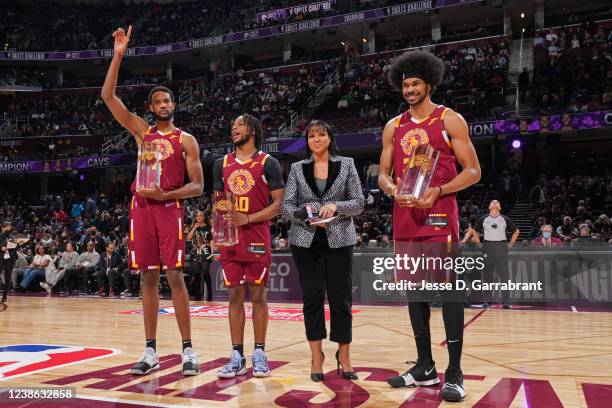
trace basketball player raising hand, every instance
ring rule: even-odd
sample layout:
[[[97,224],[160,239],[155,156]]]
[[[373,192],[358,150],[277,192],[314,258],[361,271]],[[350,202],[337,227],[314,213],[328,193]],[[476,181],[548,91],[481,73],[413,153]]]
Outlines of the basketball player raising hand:
[[[132,186],[133,197],[130,208],[129,264],[131,269],[140,271],[142,275],[142,292],[146,345],[142,357],[131,369],[132,374],[143,375],[159,368],[159,358],[156,348],[156,332],[159,306],[158,289],[161,269],[165,270],[172,292],[172,299],[182,341],[182,375],[197,375],[199,371],[196,353],[192,350],[188,294],[183,278],[185,251],[185,240],[183,228],[183,199],[202,195],[203,188],[203,174],[199,154],[199,147],[195,138],[174,126],[173,117],[175,106],[174,97],[170,89],[158,85],[149,92],[149,108],[155,118],[155,123],[152,127],[143,119],[128,110],[115,93],[120,64],[126,52],[132,31],[131,25],[126,32],[120,28],[114,32],[114,54],[102,90],[102,98],[117,121],[133,135],[138,146],[145,142],[154,145],[161,154],[161,170],[160,185],[152,190],[136,192],[135,182]],[[190,182],[184,185],[185,171]]]

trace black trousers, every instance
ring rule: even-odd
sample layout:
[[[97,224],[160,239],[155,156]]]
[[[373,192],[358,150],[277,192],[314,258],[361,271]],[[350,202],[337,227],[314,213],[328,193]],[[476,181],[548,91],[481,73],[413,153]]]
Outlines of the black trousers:
[[[98,288],[104,288],[106,293],[113,292],[116,282],[119,278],[120,273],[117,268],[113,268],[109,270],[108,274],[104,271],[100,270],[96,272],[97,284],[98,282]]]
[[[306,336],[309,341],[321,340],[326,338],[326,332],[324,308],[325,292],[327,294],[330,310],[330,340],[339,343],[352,343],[352,280],[353,246],[349,246],[336,249],[330,248],[326,238],[320,239],[318,233],[310,249],[296,246],[291,247],[293,257],[298,268],[300,281],[303,297],[303,308]]]
[[[192,271],[195,276],[195,295],[197,300],[201,300],[204,295],[204,284],[206,284],[206,301],[212,301],[212,285],[210,271],[210,261],[204,261],[202,262],[192,262]]]
[[[497,282],[496,274],[500,282],[507,282],[509,278],[508,257],[508,245],[506,241],[495,242],[489,241],[483,243],[483,251],[486,256],[485,258],[483,274],[483,282],[488,283]],[[483,300],[490,303],[493,299],[492,291],[483,291]],[[509,303],[509,291],[502,291],[502,303]]]
[[[15,260],[11,259],[0,259],[0,274],[4,273],[4,287],[3,294],[5,297],[9,293],[12,283],[12,271],[15,264]]]

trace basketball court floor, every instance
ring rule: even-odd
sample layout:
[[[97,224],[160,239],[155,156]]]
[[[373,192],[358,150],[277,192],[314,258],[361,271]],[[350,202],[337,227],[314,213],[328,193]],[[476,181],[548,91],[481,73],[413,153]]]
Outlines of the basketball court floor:
[[[354,381],[343,380],[335,374],[334,343],[324,342],[326,380],[320,384],[309,380],[310,355],[304,332],[300,304],[270,304],[270,321],[266,346],[272,370],[272,377],[261,379],[248,376],[221,380],[216,377],[216,370],[225,363],[230,351],[227,304],[223,302],[191,302],[194,347],[199,355],[202,373],[198,376],[183,378],[181,374],[180,339],[170,299],[160,300],[157,346],[162,361],[160,370],[144,377],[131,376],[127,370],[141,356],[144,340],[140,301],[134,298],[122,299],[82,297],[12,296],[7,306],[0,306],[0,407],[237,407],[476,407],[481,408],[514,407],[579,407],[602,408],[612,406],[612,314],[609,309],[587,309],[575,306],[551,307],[517,307],[513,309],[467,309],[463,361],[467,399],[461,403],[445,403],[437,396],[441,387],[392,389],[386,383],[387,377],[409,368],[406,361],[415,359],[416,353],[406,307],[354,305],[352,363],[360,378]],[[443,374],[447,364],[447,353],[440,309],[432,309],[433,353],[439,373]],[[16,391],[23,387],[68,388],[77,393],[74,399],[19,399]],[[253,341],[251,323],[247,320],[245,348],[249,368]]]

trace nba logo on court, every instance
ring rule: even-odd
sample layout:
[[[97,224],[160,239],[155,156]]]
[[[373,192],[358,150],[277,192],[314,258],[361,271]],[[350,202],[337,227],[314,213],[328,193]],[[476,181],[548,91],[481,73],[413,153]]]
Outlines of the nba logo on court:
[[[35,373],[84,362],[114,355],[119,353],[117,350],[105,348],[94,348],[78,346],[50,345],[46,344],[18,344],[14,345],[0,346],[0,381],[28,375]]]

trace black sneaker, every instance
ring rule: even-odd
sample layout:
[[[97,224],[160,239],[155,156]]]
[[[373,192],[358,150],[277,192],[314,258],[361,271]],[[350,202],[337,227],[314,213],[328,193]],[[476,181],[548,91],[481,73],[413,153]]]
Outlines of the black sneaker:
[[[8,298],[6,294],[4,294],[2,298],[1,303],[6,303],[8,302]]]
[[[415,363],[415,365],[403,374],[398,376],[388,378],[387,382],[394,388],[417,386],[432,386],[440,383],[437,372],[435,368],[435,361],[425,365],[418,362],[407,362],[410,363]]]
[[[460,369],[456,368],[448,368],[445,372],[445,382],[441,391],[442,398],[448,402],[458,402],[463,401],[466,395],[463,384],[463,375]]]
[[[134,375],[145,375],[151,372],[151,371],[158,370],[160,366],[159,363],[159,356],[157,352],[151,347],[147,347],[141,357],[135,365],[130,369],[130,373]]]

